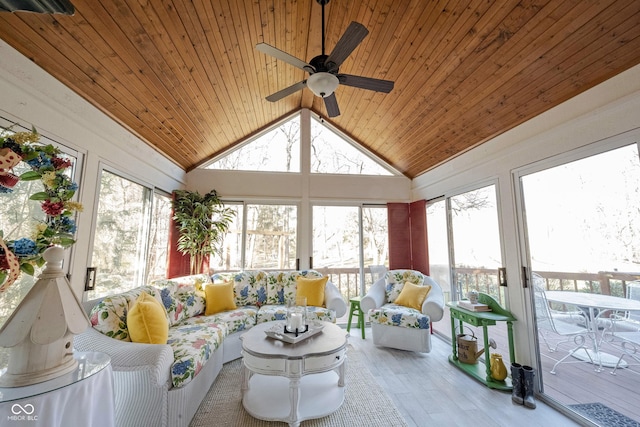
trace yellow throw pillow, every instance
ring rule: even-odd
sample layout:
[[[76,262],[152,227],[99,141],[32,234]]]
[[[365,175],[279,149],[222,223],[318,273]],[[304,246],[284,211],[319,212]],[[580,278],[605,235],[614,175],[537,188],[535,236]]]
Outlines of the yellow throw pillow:
[[[299,275],[296,280],[296,297],[306,297],[308,306],[312,306],[323,307],[325,296],[325,287],[328,280],[328,276],[320,278],[306,278]]]
[[[132,342],[154,344],[166,344],[168,339],[168,321],[165,309],[157,299],[143,291],[127,314],[127,325]]]
[[[395,304],[401,305],[409,308],[413,308],[420,311],[423,303],[431,289],[430,285],[423,286],[419,286],[411,283],[410,282],[406,282],[399,295],[395,302]]]
[[[237,309],[234,298],[233,282],[226,282],[221,284],[210,284],[205,287],[205,298],[206,302],[205,315],[210,315],[224,311]]]

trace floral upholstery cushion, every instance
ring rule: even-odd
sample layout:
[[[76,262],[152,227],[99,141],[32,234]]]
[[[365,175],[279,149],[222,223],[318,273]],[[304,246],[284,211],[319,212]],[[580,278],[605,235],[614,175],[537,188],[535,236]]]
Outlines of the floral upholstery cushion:
[[[401,326],[406,328],[423,329],[429,329],[429,316],[423,314],[418,310],[395,304],[386,304],[381,307],[369,310],[369,320],[373,323],[378,323],[382,325]]]
[[[266,305],[259,308],[257,315],[257,324],[272,321],[281,320],[285,320],[286,318],[287,309],[285,305]],[[335,322],[336,318],[334,311],[323,307],[307,306],[307,315],[308,321],[321,320],[319,321]]]
[[[227,335],[227,326],[223,323],[218,323],[206,316],[198,316],[187,319],[182,323],[172,326],[169,330],[168,344],[172,347],[174,355],[174,362],[171,368],[172,383],[174,387],[182,387],[189,383],[198,373],[210,357],[220,346],[223,340]]]
[[[296,294],[296,280],[298,276],[301,276],[311,278],[320,278],[324,275],[314,270],[307,270],[303,271],[271,271],[267,272],[267,298],[266,303],[272,305],[280,305],[284,304],[289,300],[295,298]]]
[[[205,309],[205,299],[201,292],[197,292],[194,285],[182,285],[172,281],[166,281],[162,283],[157,283],[164,285],[159,291],[162,303],[166,310],[169,317],[170,326],[174,325],[188,318],[202,314]]]
[[[286,306],[277,304],[273,305],[268,304],[261,307],[257,314],[257,319],[256,323],[259,324],[266,322],[278,320],[285,320],[287,311]]]
[[[258,309],[256,306],[243,306],[234,310],[217,313],[206,317],[208,319],[217,323],[225,323],[228,329],[228,334],[248,329],[255,325]]]
[[[324,307],[307,306],[307,317],[308,321],[315,321],[313,320],[332,322],[330,323],[335,323],[336,319],[335,311]]]
[[[371,323],[375,323],[385,325],[407,327],[405,328],[428,329],[430,325],[430,321],[429,316],[423,314],[417,310],[399,305],[393,304],[386,304],[381,307],[370,310],[368,314]]]
[[[235,298],[236,306],[240,307],[245,306],[252,305],[260,307],[266,303],[267,297],[267,273],[260,271],[248,271],[246,272],[241,272],[233,276]]]
[[[386,273],[386,285],[385,289],[387,301],[389,303],[394,303],[404,286],[405,282],[409,282],[418,285],[422,285],[424,282],[425,276],[420,272],[413,270],[391,270]]]
[[[157,289],[151,286],[143,286],[116,295],[110,296],[105,298],[93,307],[90,314],[90,320],[93,327],[100,332],[112,338],[124,341],[131,341],[126,321],[128,312],[142,292],[146,292],[160,301],[160,295]]]

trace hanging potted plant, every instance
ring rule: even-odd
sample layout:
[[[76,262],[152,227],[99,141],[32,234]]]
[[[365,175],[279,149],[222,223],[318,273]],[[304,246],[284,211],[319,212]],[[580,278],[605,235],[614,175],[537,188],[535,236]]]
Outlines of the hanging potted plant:
[[[204,195],[194,192],[183,190],[177,190],[173,201],[174,217],[179,234],[177,248],[182,254],[190,256],[190,274],[200,274],[204,260],[220,251],[220,247],[236,212],[224,206],[215,189]]]

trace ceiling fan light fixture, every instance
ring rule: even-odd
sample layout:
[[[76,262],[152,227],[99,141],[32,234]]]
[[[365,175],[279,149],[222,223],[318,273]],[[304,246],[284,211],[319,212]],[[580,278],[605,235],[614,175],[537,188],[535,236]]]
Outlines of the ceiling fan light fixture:
[[[339,80],[337,76],[327,72],[318,72],[309,76],[307,80],[307,86],[315,95],[323,98],[331,95],[335,91],[339,84]]]

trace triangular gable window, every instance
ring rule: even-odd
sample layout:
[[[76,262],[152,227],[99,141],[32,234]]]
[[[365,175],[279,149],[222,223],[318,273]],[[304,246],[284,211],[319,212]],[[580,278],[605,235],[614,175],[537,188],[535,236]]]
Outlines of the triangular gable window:
[[[208,165],[202,167],[207,169],[270,172],[288,172],[297,173],[301,172],[301,125],[300,114],[296,114],[291,118],[226,153]],[[310,159],[305,160],[310,165],[310,172],[316,174],[379,175],[390,176],[399,174],[377,158],[312,116],[310,123],[311,142]]]
[[[337,174],[368,175],[395,175],[366,154],[343,137],[313,117],[311,123],[311,173]]]
[[[221,158],[208,165],[205,169],[230,170],[240,170],[270,172],[300,172],[300,115],[298,114],[267,132],[262,134]]]

